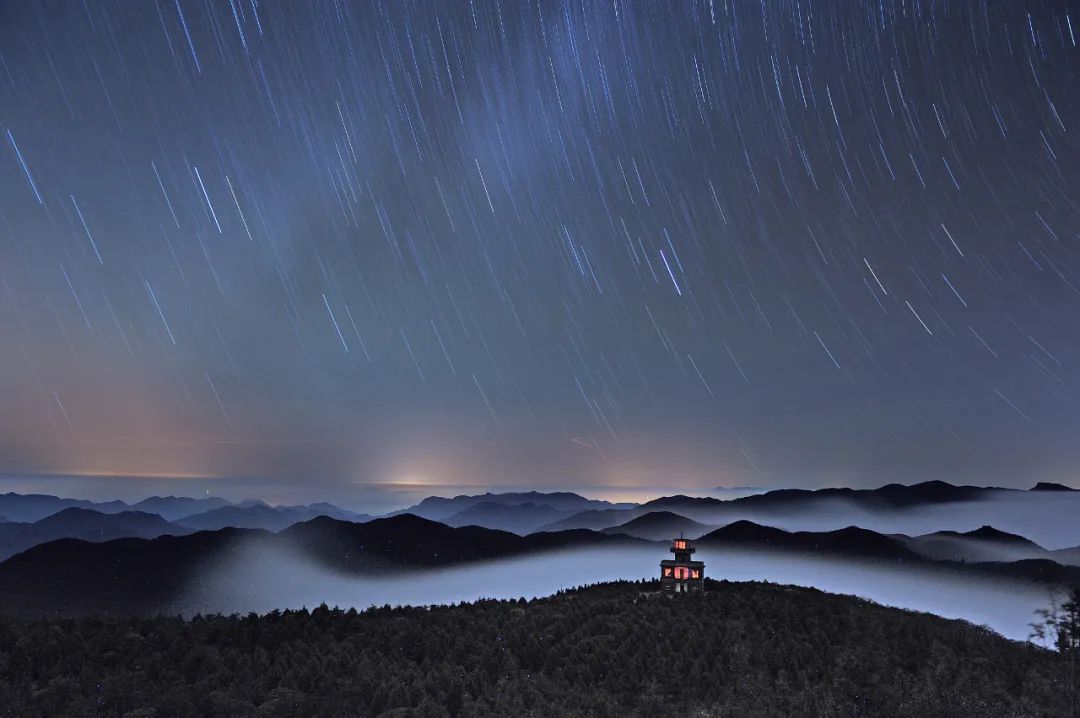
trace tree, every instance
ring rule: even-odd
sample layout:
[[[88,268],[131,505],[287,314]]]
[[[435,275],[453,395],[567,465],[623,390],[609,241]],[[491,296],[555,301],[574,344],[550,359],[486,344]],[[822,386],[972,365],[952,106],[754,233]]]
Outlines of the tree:
[[[1049,647],[1055,648],[1064,655],[1076,657],[1080,652],[1080,587],[1074,587],[1065,600],[1059,606],[1057,593],[1050,593],[1050,606],[1034,611],[1042,620],[1029,624],[1032,630],[1029,637],[1038,641]]]
[[[1062,606],[1062,610],[1058,620],[1057,633],[1057,648],[1064,653],[1076,657],[1080,652],[1080,587],[1076,587],[1071,592],[1069,599]]]
[[[1050,607],[1037,610],[1036,614],[1043,620],[1030,624],[1033,630],[1030,637],[1057,649],[1066,663],[1068,675],[1066,687],[1069,704],[1073,715],[1080,715],[1080,587],[1074,587],[1063,602],[1059,606],[1056,594],[1051,594]]]

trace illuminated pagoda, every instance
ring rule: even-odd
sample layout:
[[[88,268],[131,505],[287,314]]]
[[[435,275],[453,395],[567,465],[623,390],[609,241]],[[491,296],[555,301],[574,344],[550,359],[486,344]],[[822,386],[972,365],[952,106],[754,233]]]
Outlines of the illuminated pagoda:
[[[681,593],[702,591],[704,584],[704,562],[690,559],[695,549],[689,540],[681,537],[673,540],[670,550],[674,555],[675,559],[665,559],[660,562],[661,572],[661,588],[662,592]]]

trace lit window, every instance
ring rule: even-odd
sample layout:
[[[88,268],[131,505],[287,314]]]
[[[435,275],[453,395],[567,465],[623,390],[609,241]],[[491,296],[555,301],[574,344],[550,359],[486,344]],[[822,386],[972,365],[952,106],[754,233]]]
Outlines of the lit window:
[[[692,578],[696,579],[700,578],[700,571],[698,570],[692,570],[691,574]]]
[[[670,568],[664,568],[663,571],[663,575],[667,577],[671,576],[671,572],[672,573]]]

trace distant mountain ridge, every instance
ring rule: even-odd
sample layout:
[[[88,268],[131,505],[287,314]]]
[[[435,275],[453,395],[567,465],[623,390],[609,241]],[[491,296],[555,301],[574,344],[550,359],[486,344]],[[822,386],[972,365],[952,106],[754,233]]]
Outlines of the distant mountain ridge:
[[[398,514],[409,513],[434,520],[446,518],[479,503],[495,503],[505,505],[514,505],[530,503],[549,506],[554,509],[565,511],[578,511],[594,509],[619,508],[629,508],[635,505],[629,503],[617,504],[603,500],[589,499],[572,492],[550,492],[529,491],[525,492],[490,492],[472,495],[460,495],[450,498],[435,496],[427,497],[417,504],[394,513]]]
[[[975,502],[1010,496],[1020,498],[1031,495],[1035,491],[1074,491],[1068,487],[1050,488],[1061,485],[1039,484],[1030,490],[958,485],[940,481],[928,481],[909,485],[893,483],[872,489],[838,488],[808,489],[779,489],[731,499],[677,494],[658,498],[630,508],[583,511],[543,526],[540,530],[562,530],[572,528],[608,529],[653,511],[668,511],[707,525],[721,525],[742,519],[768,523],[771,516],[820,508],[832,508],[841,516],[846,508],[878,513],[903,512],[923,507]]]
[[[693,505],[704,506],[727,505],[747,507],[774,507],[819,500],[841,499],[878,508],[895,508],[937,503],[976,500],[985,496],[986,492],[1009,491],[993,487],[958,486],[941,481],[929,481],[908,485],[894,483],[873,489],[838,488],[806,489],[778,489],[764,493],[727,500],[710,497],[692,497],[681,495],[666,497],[647,502],[642,506],[650,508],[664,508],[681,505]]]
[[[1047,482],[1039,482],[1030,490],[1035,491],[1061,491],[1065,492],[1080,491],[1080,489],[1076,489],[1059,483]]]
[[[306,506],[272,507],[260,501],[246,501],[243,508],[216,497],[194,499],[185,497],[150,497],[134,504],[137,510],[120,501],[98,503],[45,495],[0,494],[0,502],[28,519],[0,522],[0,561],[36,545],[64,538],[73,538],[99,542],[123,537],[152,538],[165,535],[180,535],[202,530],[217,530],[230,527],[279,531],[295,523],[326,514],[342,520],[363,522],[372,517],[323,503]]]
[[[556,531],[574,529],[604,530],[621,524],[645,514],[649,511],[640,507],[634,507],[625,509],[595,509],[579,512],[555,522],[541,526],[538,530],[545,531]]]
[[[348,511],[328,504],[321,504],[309,506],[286,506],[272,507],[262,502],[245,502],[245,506],[235,505],[227,505],[180,519],[175,523],[193,530],[216,530],[228,527],[250,529],[260,529],[273,532],[278,532],[294,524],[321,516],[329,516],[338,520],[361,522],[371,520],[371,516]]]
[[[923,560],[980,563],[1044,560],[1068,566],[1080,566],[1080,546],[1055,550],[1049,550],[1024,537],[987,526],[964,532],[946,530],[920,535],[888,534],[853,526],[830,531],[790,531],[742,518],[719,527],[705,525],[675,513],[664,511],[652,511],[621,524],[601,529],[606,534],[624,533],[630,536],[652,540],[666,540],[682,534],[705,545],[803,552],[853,557],[873,557],[894,560]]]
[[[70,538],[99,542],[128,537],[149,539],[164,535],[181,535],[189,532],[189,530],[166,521],[157,514],[132,511],[104,514],[97,511],[78,507],[70,507],[32,523],[10,522],[0,524],[0,561],[37,545],[61,539]]]
[[[817,532],[799,531],[791,532],[741,519],[698,538],[699,545],[704,546],[814,554],[823,557],[869,558],[895,562],[968,568],[984,573],[1065,585],[1080,585],[1080,547],[1050,551],[1023,537],[1003,532],[988,526],[965,533],[945,531],[919,536],[881,533],[853,526],[833,531]]]
[[[417,504],[389,515],[411,514],[457,526],[475,525],[523,534],[549,530],[548,526],[583,511],[633,508],[636,504],[624,503],[618,504],[602,500],[588,499],[576,493],[563,491],[551,492],[527,491],[523,492],[490,492],[472,495],[460,495],[450,498],[434,496],[426,498]]]
[[[11,522],[34,522],[67,508],[80,508],[89,509],[103,513],[117,513],[132,508],[122,501],[112,501],[96,503],[88,500],[63,498],[45,494],[21,494],[10,492],[0,495],[0,514],[4,515]]]
[[[263,504],[245,506],[227,505],[178,519],[177,523],[192,530],[217,530],[229,527],[243,529],[259,529],[276,532],[307,518],[298,512],[290,509],[278,510]]]
[[[522,534],[583,529],[656,540],[682,533],[693,539],[742,519],[769,527],[796,516],[784,525],[798,527],[800,517],[823,517],[801,527],[815,532],[880,516],[909,516],[923,508],[1012,497],[1019,503],[1049,500],[1046,492],[1061,492],[1060,507],[1077,493],[1061,484],[1040,483],[1028,490],[953,485],[939,480],[909,485],[889,484],[873,489],[830,488],[813,490],[785,489],[731,499],[675,494],[638,505],[589,499],[572,492],[509,492],[427,498],[412,507],[420,516],[455,527],[476,526]],[[117,518],[112,527],[102,516],[117,516],[134,510],[122,501],[96,502],[38,494],[7,494],[0,495],[0,512],[10,520],[0,532],[0,559],[44,541],[67,537],[100,540],[128,536],[148,537],[236,527],[277,532],[320,515],[351,522],[369,521],[373,517],[325,503],[291,506],[271,506],[257,499],[233,503],[217,497],[152,496],[131,505],[161,517],[164,524],[151,529],[129,527],[130,518]],[[909,529],[906,547],[927,558],[966,561],[1045,559],[1067,563],[1080,563],[1080,547],[1048,551],[1033,542],[1010,541],[1008,533],[988,534],[945,532],[922,536]],[[61,529],[28,526],[47,517],[74,508],[97,513],[93,530],[75,525]],[[1070,545],[1062,538],[1042,535],[1055,546]],[[1010,529],[1025,525],[1012,522]],[[887,520],[877,527],[891,526]]]
[[[132,505],[132,509],[157,514],[170,521],[211,510],[230,505],[230,502],[218,497],[207,497],[199,498],[179,497],[171,496],[153,496],[142,500]]]
[[[0,521],[32,523],[69,508],[87,509],[103,514],[114,514],[131,511],[158,515],[165,520],[172,522],[226,507],[248,508],[258,506],[285,512],[294,511],[301,521],[319,515],[327,515],[344,520],[367,520],[368,515],[355,512],[324,502],[307,505],[287,506],[270,506],[261,500],[248,500],[234,503],[218,497],[209,496],[197,498],[171,496],[152,496],[132,504],[117,500],[98,502],[81,499],[73,499],[44,494],[21,494],[11,492],[0,495]]]
[[[477,504],[485,504],[472,512],[484,521],[484,513],[493,513],[492,520],[498,520],[496,506],[543,505],[566,514],[535,528],[541,530],[577,527],[599,529],[608,528],[654,510],[682,511],[747,509],[766,510],[825,500],[844,500],[867,508],[892,509],[979,499],[997,495],[1037,492],[1076,492],[1080,491],[1058,483],[1039,482],[1028,491],[995,487],[960,486],[941,481],[929,481],[910,485],[892,483],[873,489],[840,488],[755,490],[760,493],[729,499],[678,494],[662,497],[640,504],[586,498],[577,493],[562,491],[489,492],[451,497],[429,496],[411,507],[391,512],[385,515],[409,513],[441,522],[459,514],[458,524],[471,516],[463,513]],[[11,492],[0,495],[0,521],[33,522],[64,509],[74,507],[109,513],[131,510],[157,514],[169,522],[229,506],[247,508],[262,506],[283,511],[294,510],[305,516],[327,515],[344,520],[359,520],[368,516],[324,502],[301,506],[271,506],[260,500],[233,502],[214,496],[196,497],[152,496],[131,504],[116,500],[99,502],[41,494],[21,494]]]
[[[517,504],[505,504],[496,502],[485,501],[471,504],[466,508],[443,519],[442,522],[454,527],[472,525],[524,534],[531,533],[547,523],[566,517],[571,511],[557,509],[547,504],[540,504],[529,502]]]

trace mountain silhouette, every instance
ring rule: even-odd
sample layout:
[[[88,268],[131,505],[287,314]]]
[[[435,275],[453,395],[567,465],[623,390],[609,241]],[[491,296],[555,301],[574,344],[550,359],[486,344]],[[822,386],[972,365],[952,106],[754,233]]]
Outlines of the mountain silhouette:
[[[872,531],[853,526],[829,532],[789,532],[743,520],[738,521],[704,535],[697,541],[702,545],[716,545],[746,548],[766,548],[786,551],[809,552],[823,555],[865,557],[894,560],[919,560],[919,556],[908,548],[904,541]]]
[[[401,514],[360,524],[340,521],[327,517],[319,517],[290,527],[279,534],[280,543],[335,569],[361,573],[388,565],[419,567],[438,567],[473,561],[505,557],[571,546],[624,543],[633,539],[623,536],[610,536],[585,530],[561,532],[535,533],[523,536],[509,532],[475,526],[454,527],[410,514]]]
[[[711,527],[680,515],[667,511],[654,511],[644,514],[622,524],[603,529],[603,533],[619,533],[652,540],[666,540],[677,536],[684,535],[688,538],[696,538],[707,532]]]
[[[163,535],[189,533],[186,529],[168,522],[156,514],[132,511],[125,511],[113,514],[104,514],[94,510],[72,507],[60,511],[33,523],[11,522],[0,524],[0,561],[36,545],[64,538],[77,538],[82,540],[99,542],[125,537],[152,538]]]
[[[692,497],[681,495],[660,498],[643,504],[648,508],[692,507],[703,508],[731,507],[737,509],[758,508],[780,508],[789,509],[795,506],[808,506],[821,501],[841,499],[866,508],[877,509],[904,508],[923,505],[975,500],[984,497],[993,492],[1008,491],[1003,489],[968,486],[957,486],[941,481],[929,481],[910,485],[890,484],[874,489],[830,488],[813,490],[799,489],[782,489],[729,500],[723,500],[711,497]]]
[[[428,497],[413,506],[394,513],[399,514],[409,513],[433,520],[442,520],[467,509],[478,503],[494,503],[506,505],[515,505],[529,503],[548,506],[554,509],[571,513],[595,509],[628,508],[634,504],[615,504],[606,501],[589,499],[572,492],[545,492],[530,491],[520,492],[487,493],[476,495],[460,495],[452,498],[436,497]]]
[[[900,534],[888,535],[853,526],[829,532],[791,532],[741,519],[700,537],[697,542],[704,547],[757,550],[816,555],[825,558],[847,558],[866,559],[1022,580],[1061,586],[1080,585],[1080,547],[1049,552],[1025,538],[987,527],[964,533],[942,532],[913,537]],[[1012,555],[999,549],[1003,546],[1023,549]],[[937,544],[942,541],[962,542],[958,544]]]
[[[270,506],[260,501],[245,501],[240,504],[224,506],[180,519],[177,523],[195,530],[214,530],[229,527],[238,528],[261,529],[273,532],[277,532],[294,524],[320,516],[330,516],[339,520],[359,522],[370,520],[370,516],[349,511],[327,503],[314,504],[307,506]]]
[[[1059,483],[1047,482],[1039,482],[1030,490],[1035,491],[1051,491],[1068,492],[1077,491],[1079,490]]]
[[[132,508],[122,501],[112,501],[97,503],[85,500],[64,498],[45,494],[21,494],[8,492],[0,495],[0,513],[11,522],[31,523],[68,508],[81,508],[94,510],[103,513],[117,513]]]
[[[358,523],[368,521],[375,517],[365,513],[360,513],[339,507],[326,502],[320,502],[307,505],[279,506],[273,507],[280,510],[287,509],[296,511],[304,515],[306,519],[314,518],[318,516],[326,516],[343,521],[349,521]]]
[[[960,536],[971,539],[976,539],[982,541],[996,542],[1029,547],[1037,549],[1042,549],[1042,547],[1026,538],[1018,535],[999,530],[989,525],[985,525],[977,529],[957,534]],[[953,532],[944,531],[938,533],[947,535]]]
[[[652,511],[668,511],[707,525],[715,525],[743,519],[768,522],[775,515],[815,510],[829,509],[842,514],[844,510],[855,509],[876,512],[899,511],[917,507],[979,500],[1009,493],[1028,493],[1005,489],[954,485],[940,481],[930,481],[911,485],[890,484],[874,489],[830,488],[813,490],[797,489],[781,489],[729,499],[678,494],[662,497],[622,510],[586,510],[544,526],[540,530],[563,530],[573,528],[607,529]]]
[[[999,530],[990,526],[984,526],[968,532],[941,531],[905,539],[908,546],[922,556],[930,559],[972,562],[1016,561],[1027,559],[1049,559],[1069,564],[1064,555],[1059,557],[1025,537]]]
[[[235,529],[225,529],[220,531],[195,533],[181,536],[162,536],[152,539],[124,538],[98,543],[68,538],[37,545],[0,563],[0,614],[33,616],[122,615],[155,613],[167,610],[170,604],[190,582],[196,580],[208,562],[221,558],[240,545],[242,539],[257,537],[261,533]]]

